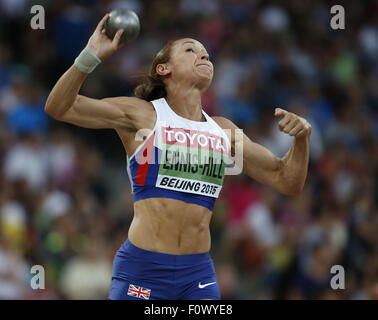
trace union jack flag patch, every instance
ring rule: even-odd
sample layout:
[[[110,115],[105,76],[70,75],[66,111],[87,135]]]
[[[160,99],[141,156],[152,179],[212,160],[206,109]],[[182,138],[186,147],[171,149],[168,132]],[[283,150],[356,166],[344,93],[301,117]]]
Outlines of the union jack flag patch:
[[[141,287],[136,285],[130,284],[129,285],[128,291],[127,295],[143,299],[149,300],[151,292],[151,289]]]

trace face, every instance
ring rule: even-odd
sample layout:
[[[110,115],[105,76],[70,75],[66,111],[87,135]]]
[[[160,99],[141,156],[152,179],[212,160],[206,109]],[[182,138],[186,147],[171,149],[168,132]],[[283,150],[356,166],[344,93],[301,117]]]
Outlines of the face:
[[[210,86],[213,76],[213,65],[206,50],[202,44],[196,40],[189,38],[176,40],[172,48],[169,62],[157,66],[157,72],[162,75],[165,76],[168,81],[179,82],[185,82],[189,84],[198,87],[201,91],[205,91]]]

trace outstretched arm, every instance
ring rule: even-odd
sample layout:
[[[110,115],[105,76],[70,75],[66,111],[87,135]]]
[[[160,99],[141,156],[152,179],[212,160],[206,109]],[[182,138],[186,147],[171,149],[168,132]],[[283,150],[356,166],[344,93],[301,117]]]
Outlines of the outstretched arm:
[[[282,109],[277,108],[274,116],[283,116],[279,123],[279,129],[284,132],[294,137],[294,142],[290,149],[283,158],[276,157],[273,153],[264,147],[252,141],[244,134],[239,139],[240,135],[235,135],[235,130],[240,130],[236,125],[226,118],[220,117],[214,117],[214,120],[224,129],[231,130],[231,148],[235,150],[235,144],[243,143],[243,172],[252,178],[261,183],[271,187],[281,193],[288,195],[298,195],[303,189],[307,173],[309,157],[309,149],[311,129],[311,125],[304,119],[294,114]]]

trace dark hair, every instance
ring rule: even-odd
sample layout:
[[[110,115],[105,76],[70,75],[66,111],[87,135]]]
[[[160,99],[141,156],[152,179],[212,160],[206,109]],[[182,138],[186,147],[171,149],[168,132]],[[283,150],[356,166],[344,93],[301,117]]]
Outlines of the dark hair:
[[[165,97],[167,96],[165,85],[162,78],[156,71],[156,66],[159,64],[165,63],[169,61],[172,47],[173,47],[175,41],[171,40],[157,53],[153,60],[149,74],[144,74],[143,77],[142,82],[135,88],[134,93],[136,97],[144,100],[149,101]]]

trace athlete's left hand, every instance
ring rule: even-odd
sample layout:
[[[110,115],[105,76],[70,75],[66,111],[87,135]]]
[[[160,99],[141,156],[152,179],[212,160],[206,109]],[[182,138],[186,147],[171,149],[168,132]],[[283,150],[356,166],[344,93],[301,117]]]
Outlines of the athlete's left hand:
[[[276,108],[274,116],[283,117],[278,124],[279,130],[297,138],[306,137],[311,134],[312,128],[309,122],[305,119],[293,113],[280,108]]]

